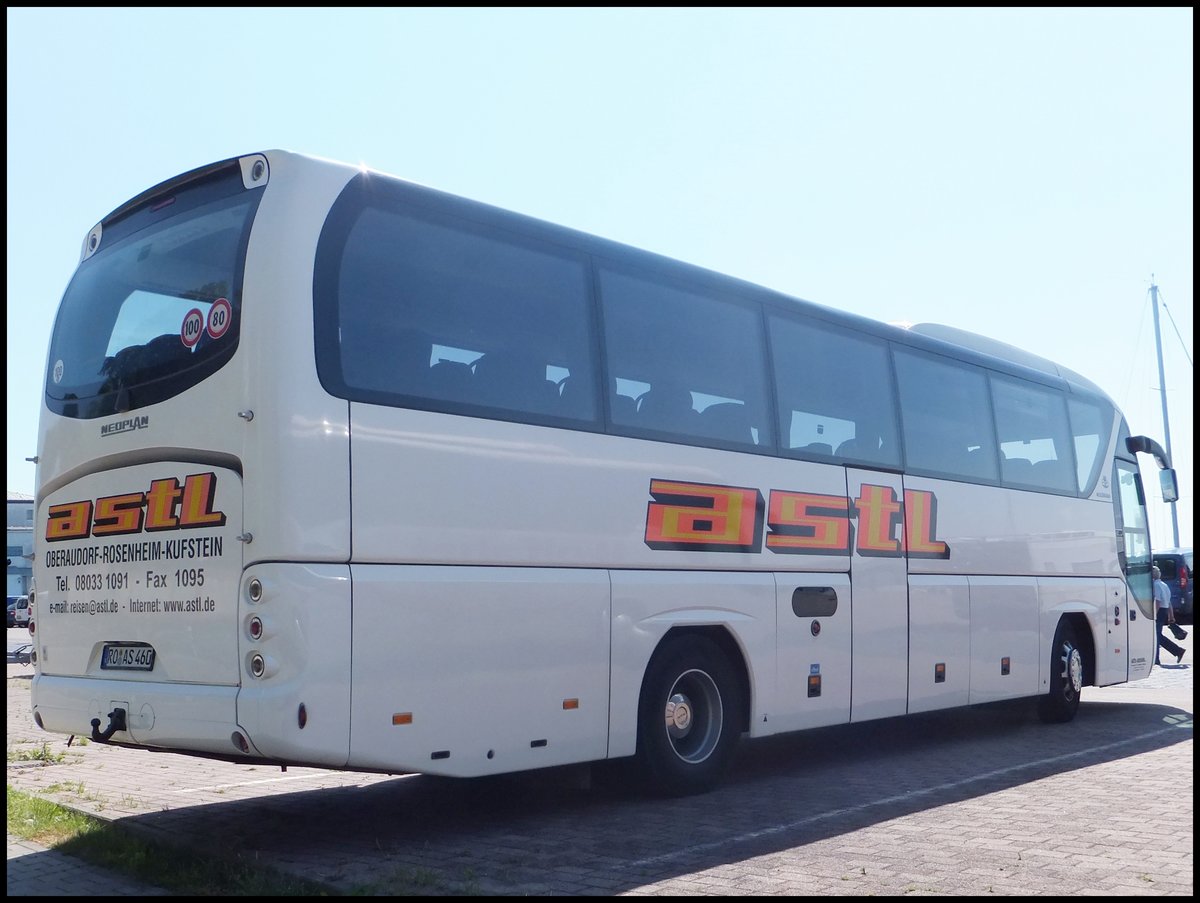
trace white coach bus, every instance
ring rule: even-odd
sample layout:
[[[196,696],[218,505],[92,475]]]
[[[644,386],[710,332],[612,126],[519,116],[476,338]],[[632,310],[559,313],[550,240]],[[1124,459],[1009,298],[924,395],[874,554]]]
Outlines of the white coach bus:
[[[91,229],[55,320],[47,362],[37,470],[33,717],[47,732],[245,762],[467,777],[633,757],[654,792],[704,792],[720,780],[739,739],[1028,696],[1048,722],[1073,718],[1082,688],[1138,680],[1150,674],[1156,643],[1146,511],[1136,452],[1153,455],[1168,499],[1176,496],[1174,471],[1155,441],[1132,436],[1114,404],[1086,378],[1013,348],[943,327],[888,327],[662,257],[351,166],[273,150],[206,166],[155,186]]]

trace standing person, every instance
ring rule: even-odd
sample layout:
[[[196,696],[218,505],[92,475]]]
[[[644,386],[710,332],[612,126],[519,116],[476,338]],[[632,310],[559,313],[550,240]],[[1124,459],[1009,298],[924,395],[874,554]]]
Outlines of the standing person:
[[[1156,610],[1156,619],[1158,639],[1155,664],[1161,664],[1159,660],[1159,650],[1164,648],[1171,654],[1176,656],[1177,663],[1181,662],[1185,650],[1172,640],[1164,635],[1164,628],[1175,621],[1174,611],[1171,601],[1171,592],[1169,587],[1161,578],[1161,572],[1158,566],[1152,566],[1153,588]]]

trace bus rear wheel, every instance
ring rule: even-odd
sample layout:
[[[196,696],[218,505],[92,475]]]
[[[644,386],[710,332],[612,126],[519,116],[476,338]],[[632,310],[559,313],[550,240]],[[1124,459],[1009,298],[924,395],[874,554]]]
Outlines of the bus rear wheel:
[[[643,779],[651,792],[662,795],[679,796],[708,791],[719,782],[734,755],[745,717],[741,681],[730,659],[714,641],[704,636],[681,636],[670,640],[653,655],[644,679],[639,707],[637,756]]]
[[[1085,671],[1083,656],[1074,629],[1066,619],[1060,621],[1056,631],[1051,653],[1050,687],[1047,693],[1038,700],[1038,715],[1045,723],[1064,723],[1073,719],[1078,709]]]

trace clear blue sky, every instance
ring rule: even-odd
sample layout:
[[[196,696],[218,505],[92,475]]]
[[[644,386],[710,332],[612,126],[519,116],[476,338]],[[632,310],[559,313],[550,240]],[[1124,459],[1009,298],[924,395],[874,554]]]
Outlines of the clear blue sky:
[[[1164,437],[1149,287],[1158,284],[1172,447],[1183,488],[1177,516],[1183,544],[1193,541],[1193,12],[1192,8],[1039,10],[723,9],[43,9],[7,8],[8,489],[33,494],[37,422],[49,329],[88,228],[126,200],[165,178],[221,158],[277,147],[356,163],[745,278],[801,297],[885,321],[936,321],[983,333],[1056,360],[1099,383],[1125,411],[1134,432]],[[1170,509],[1159,500],[1150,506],[1156,547],[1170,544]]]

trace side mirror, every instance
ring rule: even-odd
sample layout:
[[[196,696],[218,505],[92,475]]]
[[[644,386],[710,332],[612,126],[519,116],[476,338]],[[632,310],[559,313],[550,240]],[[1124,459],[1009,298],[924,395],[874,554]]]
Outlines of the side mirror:
[[[1176,473],[1172,467],[1159,471],[1160,484],[1162,497],[1164,502],[1170,503],[1177,502],[1179,495]]]

